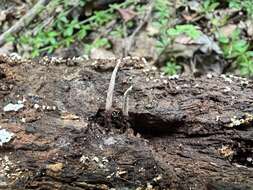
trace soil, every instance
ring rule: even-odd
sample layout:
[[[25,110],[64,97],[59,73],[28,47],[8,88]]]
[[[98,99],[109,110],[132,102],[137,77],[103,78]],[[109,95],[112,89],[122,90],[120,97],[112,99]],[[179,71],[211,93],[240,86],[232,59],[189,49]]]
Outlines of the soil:
[[[210,190],[237,189],[253,189],[253,82],[245,79],[233,76],[203,76],[199,78],[194,78],[189,76],[171,77],[162,76],[156,69],[147,65],[141,59],[127,58],[123,59],[117,76],[113,100],[113,107],[109,115],[104,109],[107,90],[112,72],[116,64],[116,60],[94,60],[43,58],[36,60],[28,60],[12,57],[0,56],[0,126],[15,135],[10,142],[3,144],[0,148],[0,189],[64,189],[69,190],[92,189],[204,189]],[[124,93],[133,84],[133,88],[129,95],[129,115],[124,117],[121,113]],[[15,112],[7,112],[2,109],[8,104],[22,103],[24,107]]]

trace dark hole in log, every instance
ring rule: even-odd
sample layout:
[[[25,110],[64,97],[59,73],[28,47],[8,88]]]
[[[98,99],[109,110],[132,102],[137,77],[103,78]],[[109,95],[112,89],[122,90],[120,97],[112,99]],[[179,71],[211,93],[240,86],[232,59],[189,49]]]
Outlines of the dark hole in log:
[[[105,110],[100,109],[96,114],[96,115],[92,117],[100,126],[105,127],[107,121],[110,120],[110,127],[112,127],[118,129],[122,129],[123,133],[127,127],[133,128],[135,136],[138,133],[147,138],[151,137],[160,136],[167,136],[171,135],[177,131],[179,127],[185,126],[184,125],[184,121],[182,120],[176,119],[167,121],[160,118],[147,113],[129,113],[129,117],[127,117],[127,118],[123,116],[121,111],[117,110],[112,111],[111,114],[111,118],[108,118],[108,115],[105,114]]]
[[[145,137],[160,136],[168,136],[176,132],[180,126],[184,125],[184,124],[183,120],[171,120],[167,121],[149,114],[143,113],[130,113],[130,118],[131,128],[136,132],[134,133],[139,133]]]
[[[232,158],[232,162],[249,167],[253,167],[253,141],[245,141],[243,142],[239,142],[235,148],[233,149],[236,151]]]
[[[6,74],[2,71],[0,71],[0,79],[6,78]]]

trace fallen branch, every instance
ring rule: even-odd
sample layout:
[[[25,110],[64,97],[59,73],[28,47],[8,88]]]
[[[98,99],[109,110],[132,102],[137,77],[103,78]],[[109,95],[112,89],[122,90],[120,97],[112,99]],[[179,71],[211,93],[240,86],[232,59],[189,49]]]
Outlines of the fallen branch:
[[[47,4],[48,4],[49,0],[39,0],[35,6],[26,14],[10,28],[6,31],[0,36],[0,46],[4,44],[6,40],[6,36],[7,37],[12,34],[14,34],[18,32],[28,25],[35,17],[37,15],[42,11],[44,6]]]

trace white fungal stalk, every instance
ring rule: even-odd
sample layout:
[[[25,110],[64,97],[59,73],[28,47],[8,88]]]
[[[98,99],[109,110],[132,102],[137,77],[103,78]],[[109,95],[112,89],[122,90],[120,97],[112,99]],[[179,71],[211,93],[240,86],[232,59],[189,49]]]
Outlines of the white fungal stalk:
[[[106,101],[105,110],[107,111],[111,110],[112,107],[113,95],[115,84],[117,72],[119,68],[121,61],[120,59],[119,59],[112,73],[108,89]]]
[[[132,89],[132,85],[125,91],[124,95],[123,106],[122,110],[123,114],[123,116],[128,116],[128,108],[129,110],[128,101],[128,95],[129,93]]]

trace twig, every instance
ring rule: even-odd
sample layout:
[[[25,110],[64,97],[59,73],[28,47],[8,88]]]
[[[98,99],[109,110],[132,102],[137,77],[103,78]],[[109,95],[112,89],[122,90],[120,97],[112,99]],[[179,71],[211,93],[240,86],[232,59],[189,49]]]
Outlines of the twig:
[[[142,20],[142,21],[139,25],[130,36],[126,39],[124,40],[129,42],[126,43],[126,47],[124,53],[126,54],[123,56],[127,56],[133,44],[134,40],[134,38],[145,25],[148,21],[152,13],[154,5],[154,1],[152,0],[150,1],[152,2],[148,5],[148,9],[146,14]]]
[[[36,34],[51,23],[53,22],[54,18],[54,16],[52,16],[48,18],[42,22],[42,24],[37,27],[36,27],[32,30],[32,34],[36,35]]]
[[[0,45],[3,45],[5,43],[6,37],[7,37],[12,34],[14,34],[18,32],[23,28],[29,24],[35,17],[37,15],[42,11],[44,6],[50,1],[48,0],[39,0],[33,8],[27,13],[18,21],[10,28],[6,31],[0,36]]]
[[[111,110],[112,106],[113,95],[115,84],[117,72],[119,68],[121,61],[119,58],[118,61],[112,73],[108,89],[106,101],[105,111],[108,112]]]
[[[123,101],[123,109],[122,107],[123,116],[128,116],[129,105],[128,104],[128,95],[129,93],[132,89],[132,85],[125,91]]]

